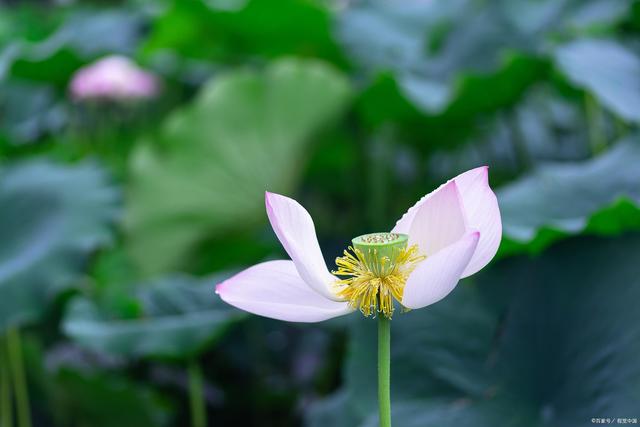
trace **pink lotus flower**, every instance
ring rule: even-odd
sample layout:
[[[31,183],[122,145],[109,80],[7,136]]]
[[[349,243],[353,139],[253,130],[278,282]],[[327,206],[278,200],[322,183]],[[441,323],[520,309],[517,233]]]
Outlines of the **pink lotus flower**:
[[[107,56],[77,71],[73,77],[70,86],[70,90],[73,97],[78,100],[89,99],[132,100],[153,97],[158,92],[159,86],[156,77],[152,74],[141,69],[128,58],[120,56]]]
[[[422,198],[402,216],[390,233],[375,233],[358,237],[353,240],[353,246],[335,261],[339,269],[332,274],[326,267],[316,235],[313,222],[308,212],[294,200],[278,194],[266,193],[266,210],[273,229],[291,259],[264,262],[250,267],[216,286],[216,292],[226,302],[236,307],[255,314],[285,321],[316,322],[343,315],[359,309],[366,315],[380,313],[390,319],[395,299],[404,308],[415,309],[427,306],[441,300],[453,290],[460,279],[471,275],[483,268],[495,255],[501,240],[502,224],[496,197],[488,184],[488,167],[480,167],[461,174]]]

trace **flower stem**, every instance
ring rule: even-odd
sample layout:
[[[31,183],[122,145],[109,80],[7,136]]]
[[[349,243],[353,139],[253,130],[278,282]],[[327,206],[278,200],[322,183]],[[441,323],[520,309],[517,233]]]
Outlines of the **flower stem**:
[[[393,136],[391,128],[387,126],[374,135],[367,147],[367,164],[368,182],[367,210],[369,226],[374,230],[380,230],[385,228],[387,220],[386,216],[388,205],[389,160],[392,154],[390,146]]]
[[[10,327],[7,332],[7,339],[8,359],[10,366],[14,388],[18,427],[31,427],[31,417],[28,391],[24,367],[20,335],[18,329],[14,327]]]
[[[188,363],[189,392],[191,415],[191,423],[192,427],[205,427],[207,423],[206,416],[206,412],[203,389],[203,380],[201,368],[195,358],[191,358]]]
[[[5,346],[5,340],[0,338],[0,427],[11,427],[13,423],[12,418],[12,405],[11,384],[8,358]]]
[[[512,109],[508,113],[506,120],[511,139],[512,146],[514,150],[517,161],[522,169],[525,170],[531,169],[533,162],[522,131],[519,118],[517,111]]]
[[[588,128],[588,136],[592,155],[597,155],[605,149],[607,144],[607,138],[601,122],[602,116],[602,112],[600,106],[595,98],[587,92],[585,95],[585,105]]]
[[[391,427],[391,413],[390,390],[390,332],[391,320],[380,313],[378,324],[378,389],[379,411],[379,423],[380,427]]]

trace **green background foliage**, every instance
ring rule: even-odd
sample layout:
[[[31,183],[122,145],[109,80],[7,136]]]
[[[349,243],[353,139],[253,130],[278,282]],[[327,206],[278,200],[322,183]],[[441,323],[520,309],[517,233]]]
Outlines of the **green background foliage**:
[[[475,166],[488,165],[503,217],[503,239],[497,258],[480,273],[462,281],[448,298],[428,308],[394,316],[392,328],[392,400],[396,426],[587,426],[593,417],[640,418],[640,247],[640,2],[612,0],[459,0],[447,1],[319,0],[133,0],[77,2],[9,2],[0,6],[0,422],[25,426],[15,350],[23,361],[33,426],[193,426],[193,395],[201,395],[208,426],[377,426],[375,383],[375,322],[355,315],[318,324],[289,324],[245,314],[219,301],[214,285],[251,264],[287,256],[269,227],[264,210],[264,190],[286,194],[299,200],[311,213],[329,267],[354,235],[389,229],[409,206],[447,179]],[[112,53],[127,56],[160,79],[162,88],[154,99],[137,101],[73,100],[68,86],[79,68]]]

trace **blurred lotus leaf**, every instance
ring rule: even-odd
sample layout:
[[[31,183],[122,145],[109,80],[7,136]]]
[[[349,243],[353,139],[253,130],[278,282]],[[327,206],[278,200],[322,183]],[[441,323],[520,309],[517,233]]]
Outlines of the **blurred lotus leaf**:
[[[296,54],[341,61],[341,54],[332,37],[329,11],[318,2],[303,0],[233,0],[172,0],[164,12],[157,17],[150,35],[145,45],[145,52],[150,53],[173,51],[179,52],[181,57],[220,60],[233,60],[252,55],[260,55],[268,57]]]
[[[637,166],[640,162],[640,148],[635,135],[617,143],[601,156],[585,161],[542,165],[529,175],[502,188],[497,192],[503,219],[503,230],[505,237],[501,249],[502,254],[526,250],[537,252],[563,236],[583,233],[611,234],[626,230],[640,229],[640,170]]]
[[[580,39],[558,47],[554,52],[555,61],[560,70],[566,75],[571,82],[593,94],[601,103],[623,119],[634,122],[640,121],[640,62],[640,56],[630,49],[612,40]]]
[[[356,3],[338,18],[338,35],[348,55],[373,80],[360,107],[365,120],[375,125],[392,118],[407,121],[425,119],[414,117],[419,113],[449,121],[467,119],[511,105],[518,100],[529,85],[545,75],[547,63],[543,52],[545,35],[565,32],[570,28],[574,33],[596,27],[609,27],[624,17],[629,9],[629,4],[613,5],[611,1],[595,0],[584,2],[569,0],[479,2],[470,0],[458,0],[447,2],[393,2],[370,0]],[[451,135],[452,125],[442,135]],[[407,102],[418,111],[413,111]]]
[[[314,218],[318,240],[329,257],[340,254],[350,236],[385,228],[431,188],[465,170],[487,164],[502,212],[503,238],[498,258],[434,306],[394,316],[392,340],[392,406],[395,427],[581,427],[600,417],[637,417],[640,406],[640,313],[634,306],[640,298],[640,140],[640,0],[124,0],[119,2],[58,0],[22,2],[11,0],[0,8],[0,425],[33,421],[34,426],[115,427],[207,425],[377,427],[376,321],[355,315],[305,327],[249,315],[224,304],[213,292],[219,276],[285,253],[269,227],[263,199],[265,190],[302,198]],[[162,78],[162,93],[151,102],[74,101],[71,82],[85,65],[110,55],[125,56]],[[107,71],[99,75],[120,87],[127,84],[125,74]]]
[[[344,110],[350,94],[348,83],[340,73],[320,62],[288,59],[273,63],[260,73],[242,70],[214,78],[202,91],[191,106],[175,112],[160,129],[155,140],[147,141],[134,153],[131,165],[128,212],[129,251],[144,273],[151,274],[174,268],[184,262],[195,245],[205,239],[238,229],[244,230],[264,220],[264,190],[286,193],[292,191],[308,156],[312,136]]]
[[[595,30],[608,29],[623,20],[629,12],[631,5],[627,2],[613,0],[500,0],[501,7],[508,22],[529,37],[544,37],[548,34],[555,35],[559,33],[569,33],[573,35],[577,33],[588,33]],[[544,41],[544,38],[540,38],[539,42]]]
[[[88,61],[102,55],[113,53],[132,54],[142,33],[143,18],[136,10],[113,9],[99,11],[85,10],[74,11],[55,32],[45,39],[36,41],[16,40],[6,45],[0,52],[0,81],[7,75],[64,85],[73,71]]]
[[[87,298],[79,297],[73,300],[66,313],[63,328],[66,334],[81,345],[96,351],[133,357],[154,356],[161,357],[186,358],[198,352],[221,335],[231,325],[245,315],[225,304],[213,294],[213,286],[217,280],[198,280],[184,276],[175,276],[161,279],[136,287],[133,300],[139,304],[139,312],[137,316],[127,318],[117,317]]]
[[[634,414],[637,409],[640,368],[636,360],[640,352],[640,312],[632,306],[640,296],[640,281],[637,274],[637,261],[628,255],[640,250],[640,234],[617,238],[579,238],[561,243],[534,260],[526,257],[504,260],[478,278],[476,283],[462,282],[450,297],[425,310],[419,310],[394,318],[392,353],[394,424],[408,427],[447,426],[583,426],[593,417],[593,411],[615,414]],[[371,427],[377,425],[376,409],[375,360],[370,354],[376,340],[374,323],[361,319],[353,323],[351,337],[353,341],[346,368],[347,380],[345,406],[333,411],[355,409],[362,421],[350,425]]]
[[[166,402],[160,397],[158,393],[147,387],[138,385],[119,375],[98,373],[82,372],[65,367],[59,370],[54,377],[51,390],[54,407],[58,420],[64,424],[72,420],[75,424],[96,427],[122,427],[163,426],[168,425],[170,412]]]
[[[28,81],[8,81],[0,84],[0,114],[2,114],[3,128],[0,132],[0,138],[6,138],[8,144],[15,145],[34,142],[43,136],[51,132],[60,131],[63,127],[67,120],[68,112],[66,108],[56,97],[55,91],[49,85],[32,83]]]
[[[470,137],[465,144],[458,147],[443,147],[430,155],[428,169],[432,175],[442,180],[449,179],[451,170],[468,170],[483,164],[490,164],[495,185],[499,179],[499,171],[528,169],[550,161],[578,161],[590,157],[592,147],[587,143],[589,128],[584,126],[585,114],[584,104],[573,102],[572,98],[562,95],[550,85],[535,85],[514,108],[497,114],[491,121],[487,120],[483,124],[484,130]]]
[[[11,325],[36,320],[59,291],[71,285],[71,281],[82,271],[88,255],[97,248],[110,242],[112,237],[111,226],[116,219],[119,209],[119,192],[112,185],[106,173],[93,161],[70,166],[57,165],[44,160],[32,160],[0,168],[0,234],[3,240],[0,249],[0,331]]]
[[[355,411],[354,406],[350,404],[349,395],[346,390],[339,390],[333,394],[309,406],[306,416],[305,427],[323,427],[327,426],[338,427],[351,427],[358,426],[362,417]]]
[[[391,71],[401,94],[421,111],[429,115],[446,114],[456,116],[467,115],[473,112],[490,110],[513,102],[530,82],[536,79],[541,70],[537,61],[521,54],[509,56],[508,51],[518,48],[527,49],[528,40],[521,34],[495,16],[500,10],[497,4],[490,6],[465,0],[458,0],[444,4],[435,2],[395,3],[379,1],[364,2],[343,14],[339,22],[339,35],[348,53],[367,73],[374,74],[383,71]],[[462,9],[470,9],[465,14],[458,13]],[[378,103],[377,108],[384,109],[384,104]],[[369,110],[376,106],[364,105]]]
[[[504,123],[505,127],[509,130],[506,144],[513,151],[518,142],[513,140],[520,137],[526,146],[525,150],[534,160],[542,162],[546,160],[582,160],[590,156],[592,148],[585,142],[589,141],[589,128],[584,126],[585,110],[583,103],[574,103],[575,99],[568,96],[563,96],[550,85],[539,85],[529,91],[525,97],[515,110],[513,116],[506,115],[502,118],[516,120],[516,123]]]

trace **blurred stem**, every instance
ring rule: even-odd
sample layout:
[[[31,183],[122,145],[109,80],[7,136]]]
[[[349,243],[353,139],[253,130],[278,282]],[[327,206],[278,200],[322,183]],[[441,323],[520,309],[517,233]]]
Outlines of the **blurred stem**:
[[[189,388],[189,392],[191,415],[191,423],[192,427],[206,427],[207,422],[206,417],[206,412],[203,388],[203,380],[202,371],[197,359],[194,357],[189,360],[188,365]]]
[[[5,347],[5,340],[1,338],[0,343],[0,427],[11,427],[13,422],[12,419],[12,406],[11,385],[7,351]]]
[[[514,149],[517,160],[521,168],[525,170],[530,169],[533,163],[521,129],[518,115],[516,110],[512,109],[506,118],[506,120],[511,138],[512,145]]]
[[[628,131],[628,127],[624,120],[619,117],[615,116],[615,120],[616,136],[618,140],[623,138],[627,135]]]
[[[378,330],[378,390],[379,412],[379,423],[380,427],[391,427],[391,413],[390,390],[390,331],[391,321],[383,315],[379,313]]]
[[[602,112],[598,103],[594,97],[590,93],[585,93],[585,111],[587,120],[589,141],[592,154],[595,155],[603,151],[606,147],[606,136],[602,128],[601,123]]]
[[[391,154],[390,141],[392,137],[392,129],[388,127],[384,127],[371,140],[366,154],[368,158],[367,172],[369,176],[369,185],[367,202],[368,202],[367,210],[369,227],[373,227],[371,231],[379,231],[385,228],[387,208],[389,172],[389,166]]]
[[[29,398],[25,372],[24,368],[20,335],[17,328],[12,327],[7,330],[7,339],[8,359],[12,376],[15,397],[18,427],[31,427],[31,420]]]

